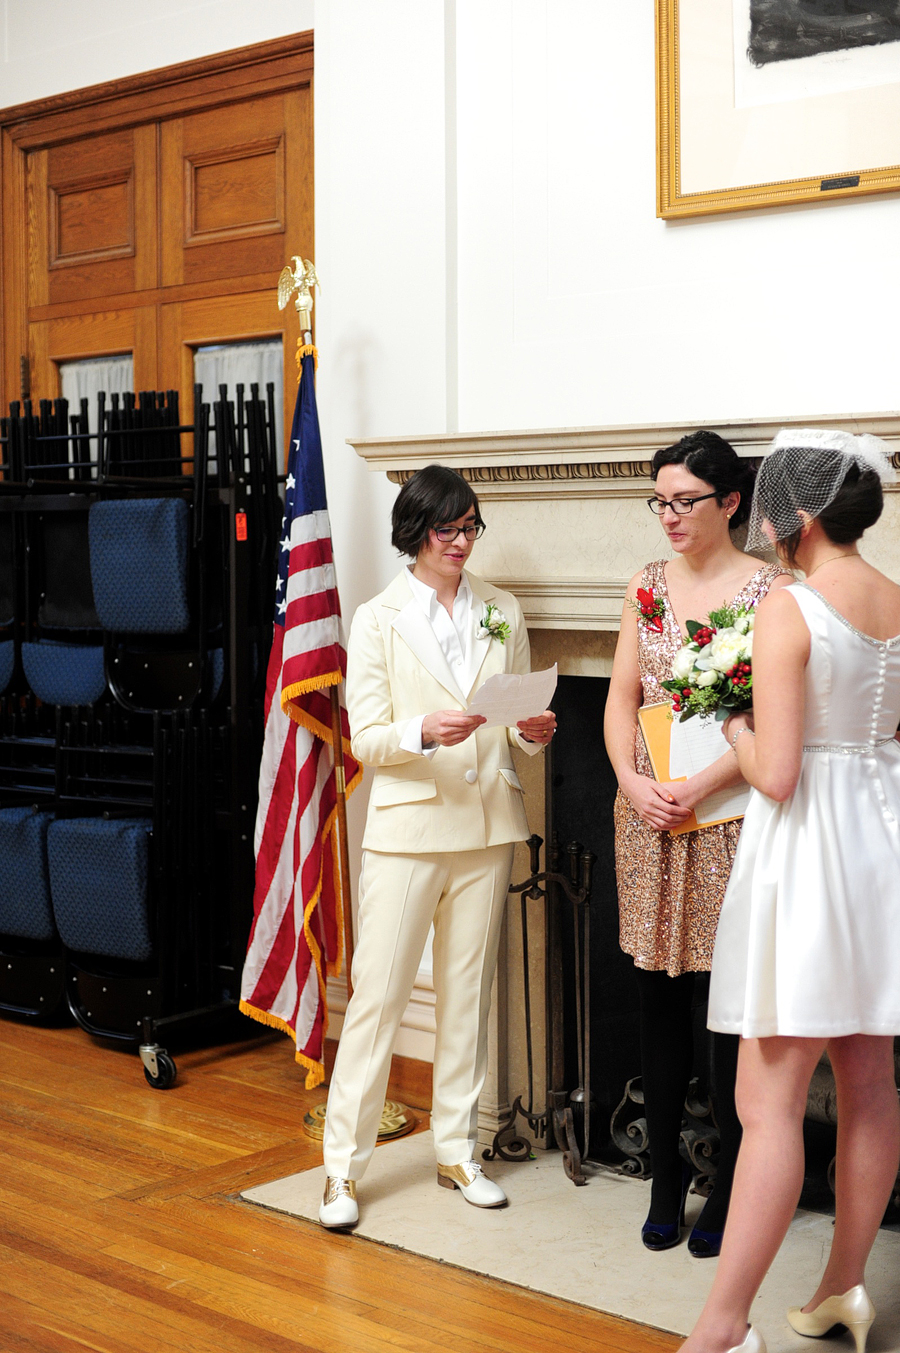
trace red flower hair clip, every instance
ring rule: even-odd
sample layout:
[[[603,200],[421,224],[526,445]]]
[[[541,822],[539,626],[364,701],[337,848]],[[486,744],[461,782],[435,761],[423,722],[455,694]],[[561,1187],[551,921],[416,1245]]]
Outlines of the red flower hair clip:
[[[641,617],[646,627],[658,633],[663,633],[663,617],[665,610],[665,604],[662,598],[655,597],[653,589],[637,588],[637,601],[631,601],[630,605]]]

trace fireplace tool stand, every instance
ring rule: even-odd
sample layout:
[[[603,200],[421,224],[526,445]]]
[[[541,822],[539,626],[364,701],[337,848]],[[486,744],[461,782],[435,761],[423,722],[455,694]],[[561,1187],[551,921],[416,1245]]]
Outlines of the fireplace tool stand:
[[[490,1148],[483,1152],[484,1160],[524,1161],[531,1156],[531,1141],[516,1132],[517,1119],[523,1118],[537,1141],[552,1138],[561,1149],[565,1174],[578,1186],[586,1183],[581,1164],[589,1149],[593,1099],[590,1086],[590,904],[594,855],[575,840],[566,847],[567,872],[561,871],[561,851],[554,833],[548,853],[548,870],[540,871],[541,836],[528,837],[531,872],[528,880],[509,887],[510,894],[519,894],[523,962],[527,1071],[527,1108],[522,1105],[523,1096],[517,1096],[505,1122],[500,1125]],[[534,1111],[534,1086],[527,901],[542,901],[546,928],[547,975],[545,983],[547,1042],[547,1104],[541,1112]],[[570,1092],[553,1087],[562,1079],[563,995],[559,979],[560,913],[567,902],[572,907],[575,979],[574,999],[577,1048],[578,1086]],[[583,1150],[579,1144],[576,1117],[581,1119]]]

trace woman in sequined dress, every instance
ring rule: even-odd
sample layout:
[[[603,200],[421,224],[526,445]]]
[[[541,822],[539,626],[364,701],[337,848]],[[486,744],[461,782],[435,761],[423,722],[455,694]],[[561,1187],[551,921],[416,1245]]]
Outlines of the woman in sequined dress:
[[[735,547],[730,534],[748,518],[753,482],[753,469],[717,434],[702,430],[655,454],[651,468],[656,490],[651,501],[675,558],[650,562],[628,585],[605,717],[606,746],[620,786],[615,805],[615,839],[621,946],[634,960],[640,1007],[641,1067],[652,1174],[651,1204],[641,1235],[648,1249],[666,1249],[680,1241],[684,1199],[692,1177],[679,1152],[682,1115],[693,1063],[692,1009],[697,975],[709,973],[718,918],[740,831],[739,820],[671,837],[669,829],[682,823],[704,797],[742,781],[733,756],[724,745],[721,759],[686,781],[656,783],[637,724],[637,709],[671,698],[659,683],[671,677],[673,658],[687,639],[685,623],[725,604],[755,606],[770,589],[792,581],[779,565],[765,565]],[[733,1101],[738,1038],[713,1034],[712,1067],[720,1149],[716,1184],[688,1241],[696,1258],[718,1254],[741,1132]],[[650,619],[637,610],[638,588],[651,593],[658,615]]]

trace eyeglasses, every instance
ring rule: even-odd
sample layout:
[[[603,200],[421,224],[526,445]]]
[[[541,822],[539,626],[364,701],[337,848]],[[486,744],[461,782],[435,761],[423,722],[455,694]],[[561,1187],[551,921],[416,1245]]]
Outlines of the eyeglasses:
[[[686,515],[690,513],[696,503],[718,496],[715,491],[706,495],[694,497],[682,497],[667,501],[654,497],[647,500],[648,506],[657,516],[662,516],[665,510],[670,507],[677,515]]]
[[[485,529],[483,524],[471,523],[461,527],[450,525],[433,528],[435,537],[442,543],[453,543],[460,534],[464,535],[467,541],[471,542],[479,538]]]

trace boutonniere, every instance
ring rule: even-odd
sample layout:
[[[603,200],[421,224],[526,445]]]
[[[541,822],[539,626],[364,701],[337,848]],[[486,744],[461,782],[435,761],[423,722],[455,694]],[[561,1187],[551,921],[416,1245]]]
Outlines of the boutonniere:
[[[492,603],[488,603],[478,628],[477,637],[482,640],[497,639],[502,645],[511,634],[510,626],[503,612]]]
[[[665,612],[665,604],[663,600],[655,596],[652,588],[648,589],[637,588],[637,600],[630,600],[629,604],[641,617],[646,627],[662,634],[663,628],[663,622],[662,618]]]

